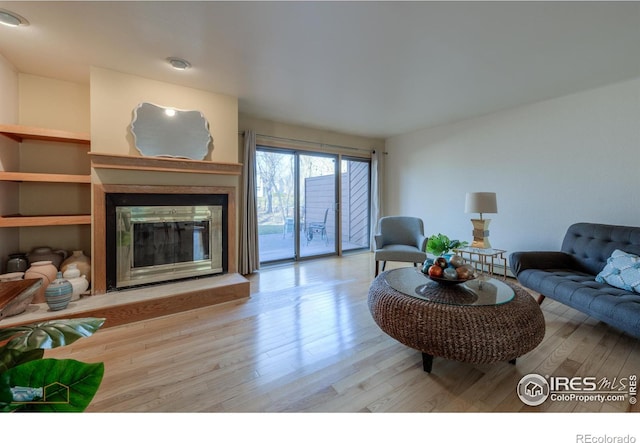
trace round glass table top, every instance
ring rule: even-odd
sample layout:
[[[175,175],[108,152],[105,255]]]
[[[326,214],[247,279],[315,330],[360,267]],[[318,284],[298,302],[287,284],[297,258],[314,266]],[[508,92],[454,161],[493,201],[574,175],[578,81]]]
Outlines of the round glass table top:
[[[515,295],[513,289],[503,282],[493,278],[479,278],[455,285],[442,285],[430,279],[417,268],[407,267],[392,270],[387,272],[384,277],[387,284],[392,288],[404,294],[432,302],[462,306],[486,306],[503,304],[512,300]]]

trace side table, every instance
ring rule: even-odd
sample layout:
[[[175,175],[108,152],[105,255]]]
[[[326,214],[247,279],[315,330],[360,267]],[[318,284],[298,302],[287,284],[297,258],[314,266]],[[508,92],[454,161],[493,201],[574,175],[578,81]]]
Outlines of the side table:
[[[487,272],[492,277],[494,277],[494,266],[496,262],[504,266],[504,271],[503,280],[506,280],[507,275],[507,261],[505,254],[507,251],[499,249],[487,249],[468,247],[454,249],[454,252],[461,256],[473,265],[478,267],[483,272]]]

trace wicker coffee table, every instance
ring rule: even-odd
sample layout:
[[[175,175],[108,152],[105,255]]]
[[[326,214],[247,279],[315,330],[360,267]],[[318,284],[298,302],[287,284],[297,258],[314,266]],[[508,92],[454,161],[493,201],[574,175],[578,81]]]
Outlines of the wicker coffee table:
[[[492,279],[485,281],[476,280],[458,285],[441,285],[431,280],[415,268],[400,268],[382,273],[374,280],[369,290],[368,305],[374,320],[384,332],[401,343],[422,352],[424,370],[431,373],[433,356],[470,363],[481,364],[508,361],[515,364],[515,359],[534,349],[542,340],[545,333],[544,317],[538,304],[525,290],[510,283]]]

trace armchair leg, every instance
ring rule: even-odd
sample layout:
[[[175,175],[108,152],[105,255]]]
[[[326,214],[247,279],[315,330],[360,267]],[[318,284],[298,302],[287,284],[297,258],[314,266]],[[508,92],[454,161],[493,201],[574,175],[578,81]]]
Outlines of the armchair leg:
[[[545,296],[541,294],[540,293],[537,299],[537,302],[540,306],[541,304],[545,298]]]
[[[375,263],[375,273],[374,277],[377,277],[379,273],[379,261],[376,260]]]
[[[382,263],[382,267],[381,271],[384,272],[385,270],[386,265],[386,261],[383,261]]]

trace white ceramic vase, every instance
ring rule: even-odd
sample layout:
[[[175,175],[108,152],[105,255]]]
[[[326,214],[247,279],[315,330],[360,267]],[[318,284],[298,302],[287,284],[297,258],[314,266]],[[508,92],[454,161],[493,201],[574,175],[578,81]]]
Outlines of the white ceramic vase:
[[[72,297],[71,301],[79,300],[82,293],[83,293],[88,289],[89,283],[85,275],[80,275],[81,273],[79,269],[77,263],[73,262],[68,264],[62,276],[70,282],[73,288]]]
[[[80,277],[81,273],[79,269],[78,268],[77,263],[71,263],[66,266],[66,268],[63,272],[63,277],[66,279],[70,279]]]
[[[83,274],[82,276],[73,278],[69,278],[67,279],[71,284],[73,288],[71,301],[79,300],[82,294],[89,288],[89,282]]]
[[[88,281],[91,281],[91,258],[85,255],[82,250],[74,250],[70,256],[61,264],[60,270],[64,273],[67,269],[69,265],[75,263],[80,272],[79,276],[80,275],[85,275]]]

